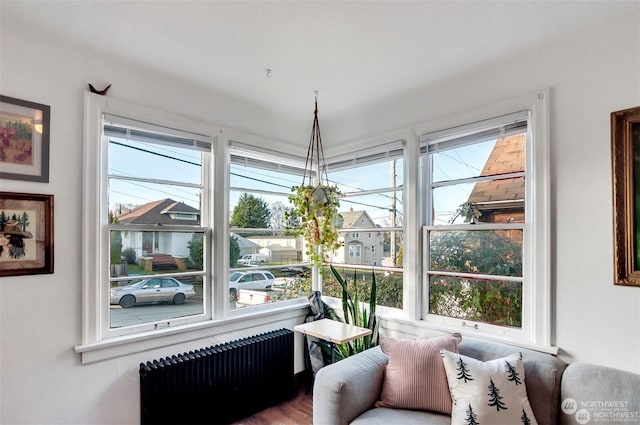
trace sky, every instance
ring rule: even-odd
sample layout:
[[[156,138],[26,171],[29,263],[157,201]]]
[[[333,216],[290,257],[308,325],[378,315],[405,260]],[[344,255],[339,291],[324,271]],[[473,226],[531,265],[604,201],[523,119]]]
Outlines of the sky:
[[[200,184],[201,165],[200,152],[176,147],[113,139],[109,149],[109,173],[129,177],[159,179],[161,184],[148,182],[110,179],[110,209],[115,208],[116,203],[139,205],[169,197],[199,209],[199,189],[185,186]],[[240,190],[231,190],[229,194],[231,212],[237,203],[239,196],[244,192],[259,191],[254,194],[270,204],[279,201],[289,207],[288,196],[291,192],[291,187],[302,183],[302,176],[232,164],[231,169],[230,186]],[[438,153],[434,155],[434,181],[444,181],[470,177],[479,175],[494,145],[492,141]],[[337,185],[343,193],[389,188],[393,185],[390,160],[379,163],[329,173],[330,182]],[[391,192],[359,196],[349,196],[342,201],[340,210],[366,210],[375,223],[382,226],[390,226]],[[436,224],[445,224],[460,204],[466,202],[474,184],[447,186],[434,191],[434,201],[437,220]],[[396,163],[395,186],[403,185],[403,162],[400,158]],[[403,216],[402,192],[397,192],[396,205],[399,217]]]

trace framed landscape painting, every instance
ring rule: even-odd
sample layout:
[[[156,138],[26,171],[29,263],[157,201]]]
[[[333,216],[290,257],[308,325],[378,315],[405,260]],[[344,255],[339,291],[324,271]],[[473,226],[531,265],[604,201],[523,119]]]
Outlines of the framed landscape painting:
[[[49,106],[10,97],[0,95],[0,178],[40,182],[49,182],[49,144],[50,122],[50,110]]]
[[[46,195],[8,192],[0,192],[0,276],[8,276],[53,273],[53,259],[54,255],[53,244],[53,195]]]
[[[635,286],[640,286],[640,106],[628,109],[611,113],[612,156],[614,208],[614,283],[618,285]]]

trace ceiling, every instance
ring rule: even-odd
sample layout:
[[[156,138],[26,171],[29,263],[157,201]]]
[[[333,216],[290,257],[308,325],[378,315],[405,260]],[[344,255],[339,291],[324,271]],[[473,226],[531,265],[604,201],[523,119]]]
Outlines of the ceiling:
[[[534,0],[495,2],[484,1],[358,2],[304,2],[132,1],[121,2],[83,1],[16,2],[0,0],[0,8],[5,18],[44,28],[62,37],[71,37],[117,55],[124,59],[193,81],[296,122],[311,123],[314,91],[318,89],[321,123],[351,116],[361,110],[383,105],[384,101],[395,93],[428,86],[446,77],[554,39],[567,33],[597,26],[597,22],[627,11],[638,12],[633,3],[581,1],[558,2]]]

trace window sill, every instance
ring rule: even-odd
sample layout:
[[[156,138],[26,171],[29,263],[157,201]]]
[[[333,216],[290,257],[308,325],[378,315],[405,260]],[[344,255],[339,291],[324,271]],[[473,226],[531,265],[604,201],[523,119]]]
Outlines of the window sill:
[[[495,342],[533,350],[554,355],[558,354],[559,348],[555,346],[540,344],[534,342],[509,338],[494,334],[470,329],[466,327],[464,328],[448,325],[431,323],[420,320],[411,320],[393,315],[380,315],[380,321],[386,321],[416,328],[421,329],[452,333],[455,332],[459,333],[463,336]]]
[[[260,327],[270,323],[294,320],[296,322],[307,314],[308,302],[299,302],[279,307],[259,308],[253,308],[241,313],[233,313],[227,319],[202,322],[171,328],[112,338],[96,342],[78,345],[74,347],[75,352],[81,354],[81,364],[88,364],[179,344],[193,343],[195,347],[182,347],[180,351],[187,351],[200,348],[204,345],[214,345],[224,340],[217,341],[218,336]],[[208,343],[202,343],[202,339],[209,339]]]

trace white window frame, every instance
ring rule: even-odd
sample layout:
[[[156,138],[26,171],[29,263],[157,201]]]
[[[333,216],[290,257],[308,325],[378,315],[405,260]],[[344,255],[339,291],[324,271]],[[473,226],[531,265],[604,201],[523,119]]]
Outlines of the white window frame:
[[[411,205],[417,205],[417,194],[407,197],[407,170],[413,167],[408,163],[414,159],[417,165],[419,154],[411,155],[408,149],[408,144],[412,147],[418,146],[412,130],[402,129],[394,132],[383,134],[360,140],[349,146],[348,151],[339,153],[327,159],[330,180],[333,171],[346,170],[380,162],[385,162],[393,159],[402,160],[403,166],[403,178],[404,184],[399,184],[394,187],[386,187],[382,186],[376,189],[359,192],[347,187],[343,192],[343,196],[347,199],[369,194],[386,193],[394,190],[399,193],[398,197],[404,205],[403,212],[405,216],[416,216],[411,209]],[[376,270],[381,270],[396,273],[402,273],[403,279],[403,309],[378,305],[376,310],[381,316],[399,318],[406,318],[407,304],[414,301],[415,297],[409,288],[415,288],[420,275],[413,271],[414,261],[408,261],[405,255],[405,265],[401,267],[372,266]],[[375,232],[382,238],[381,232],[402,232],[406,247],[408,238],[412,241],[413,237],[405,232],[407,220],[403,225],[395,227],[380,227],[370,228],[364,225],[358,228],[358,239],[360,232]],[[369,270],[371,266],[362,266],[347,262],[349,255],[347,247],[351,238],[352,229],[338,229],[340,236],[344,241],[344,262],[332,263],[337,267],[358,268],[365,267]],[[327,302],[330,306],[340,309],[339,299],[327,298]],[[414,181],[417,182],[418,178],[416,173]],[[415,185],[409,184],[412,191]],[[411,169],[412,175],[415,170]],[[366,221],[361,219],[362,224]]]
[[[162,321],[161,325],[152,322],[123,328],[109,329],[109,285],[104,284],[109,268],[108,179],[108,138],[103,135],[103,116],[108,114],[121,116],[200,134],[215,134],[215,130],[210,126],[187,119],[174,114],[120,100],[86,93],[85,98],[85,143],[83,181],[83,269],[82,273],[83,287],[83,324],[82,345],[89,345],[133,335],[146,335],[160,332],[166,328],[178,328],[198,322],[206,322],[212,319],[211,295],[203,297],[203,313],[199,315]],[[212,229],[213,218],[211,206],[212,182],[210,159],[205,156],[202,166],[203,171],[202,228],[205,228],[205,252],[212,253]],[[205,294],[211,294],[213,272],[209,254],[205,256],[206,283],[208,287],[204,288]],[[214,141],[210,135],[212,146]]]
[[[420,290],[422,294],[421,319],[432,327],[474,335],[480,335],[494,339],[509,341],[553,351],[551,336],[551,289],[550,266],[550,217],[549,194],[549,90],[544,90],[517,97],[478,110],[460,114],[433,123],[418,130],[419,134],[433,134],[445,129],[462,128],[466,125],[473,127],[474,123],[526,110],[529,113],[526,162],[527,177],[525,181],[526,193],[526,223],[522,226],[527,235],[523,251],[523,277],[522,329],[515,329],[481,323],[471,323],[467,320],[446,318],[428,314],[429,287],[426,270],[422,270],[422,286]],[[431,210],[430,181],[429,165],[423,163],[420,170],[419,189],[423,200],[420,221],[423,226],[428,225],[427,212]],[[414,248],[421,250],[423,262],[427,255],[426,230],[424,231],[422,243]]]
[[[304,158],[265,148],[260,148],[245,142],[247,137],[234,132],[226,131],[224,143],[227,149],[225,155],[226,167],[225,178],[226,182],[224,192],[226,196],[226,210],[230,210],[229,194],[233,191],[250,193],[255,196],[266,195],[273,195],[285,197],[290,195],[287,191],[268,190],[259,190],[251,188],[229,186],[231,164],[244,164],[271,171],[285,172],[290,175],[303,177],[304,171]],[[227,312],[226,316],[230,318],[243,316],[252,311],[266,311],[285,306],[293,306],[308,302],[306,297],[301,297],[250,306],[245,306],[241,308],[230,309],[227,302],[224,307]],[[276,232],[282,235],[286,234],[286,229],[245,229],[231,228],[226,221],[227,232],[235,232],[239,230],[263,232],[266,230]],[[282,264],[260,267],[260,272],[270,272],[278,268],[282,268]],[[236,268],[230,267],[230,272],[247,270],[244,268]],[[228,283],[225,287],[225,294],[229,293]],[[300,265],[311,265],[307,262],[301,262]],[[229,212],[228,221],[232,218]],[[315,281],[312,285],[318,285]],[[288,240],[287,245],[291,245]],[[225,278],[227,283],[229,278]]]

